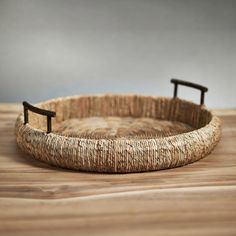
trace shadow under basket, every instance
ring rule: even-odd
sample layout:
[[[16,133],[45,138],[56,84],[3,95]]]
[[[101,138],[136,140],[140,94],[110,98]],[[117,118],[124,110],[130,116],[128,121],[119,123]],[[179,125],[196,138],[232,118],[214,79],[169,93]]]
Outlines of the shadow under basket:
[[[212,114],[204,105],[204,95],[208,88],[189,82],[174,79],[170,80],[174,85],[174,98],[152,96],[122,95],[78,96],[59,98],[40,103],[33,106],[23,101],[24,111],[18,116],[15,127],[17,143],[22,150],[39,160],[55,166],[77,170],[116,173],[141,172],[172,168],[189,164],[202,158],[211,152],[221,137],[221,123],[218,117]],[[201,105],[177,98],[178,85],[184,85],[201,90]]]

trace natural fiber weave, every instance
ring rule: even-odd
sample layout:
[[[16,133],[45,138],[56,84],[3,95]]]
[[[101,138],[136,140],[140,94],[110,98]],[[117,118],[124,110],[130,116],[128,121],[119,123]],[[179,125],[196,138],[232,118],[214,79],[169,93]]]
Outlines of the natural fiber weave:
[[[204,107],[184,100],[160,97],[127,95],[106,95],[102,96],[82,96],[59,98],[35,105],[46,110],[56,111],[57,115],[53,122],[53,133],[45,133],[46,123],[45,117],[29,112],[30,122],[24,126],[23,113],[18,116],[16,123],[16,135],[18,144],[23,150],[37,159],[56,166],[78,170],[102,172],[119,173],[136,172],[156,170],[171,168],[188,164],[198,160],[210,153],[219,140],[221,133],[221,121]]]

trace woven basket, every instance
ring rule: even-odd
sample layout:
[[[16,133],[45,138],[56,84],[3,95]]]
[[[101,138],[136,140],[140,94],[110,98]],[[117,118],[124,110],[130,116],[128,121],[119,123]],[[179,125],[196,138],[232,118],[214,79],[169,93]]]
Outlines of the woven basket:
[[[204,107],[204,94],[208,89],[199,85],[184,81],[173,79],[171,81],[174,85],[174,97],[172,98],[150,96],[124,95],[80,96],[66,97],[50,100],[33,106],[23,101],[24,112],[18,116],[15,127],[17,143],[24,151],[39,160],[55,166],[78,170],[100,172],[121,173],[151,171],[182,166],[197,161],[211,152],[221,137],[221,121]],[[179,84],[201,89],[201,105],[177,98],[177,89]]]

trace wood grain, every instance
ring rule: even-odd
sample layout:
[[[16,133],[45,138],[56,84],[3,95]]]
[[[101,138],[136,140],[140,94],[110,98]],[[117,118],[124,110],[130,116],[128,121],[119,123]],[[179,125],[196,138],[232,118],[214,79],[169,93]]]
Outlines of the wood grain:
[[[83,172],[75,172],[63,169],[54,168],[30,158],[21,152],[16,145],[14,134],[14,125],[16,117],[22,107],[17,104],[0,104],[0,111],[0,235],[66,235],[158,235],[194,235],[198,234],[207,235],[236,235],[236,146],[236,110],[218,110],[214,111],[223,120],[223,134],[222,139],[212,154],[197,162],[180,168],[137,174],[95,174]]]

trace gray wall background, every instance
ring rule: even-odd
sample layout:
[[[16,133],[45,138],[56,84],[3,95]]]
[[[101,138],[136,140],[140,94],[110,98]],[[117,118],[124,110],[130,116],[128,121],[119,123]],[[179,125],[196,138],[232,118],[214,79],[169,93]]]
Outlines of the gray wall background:
[[[230,107],[236,107],[236,77],[236,0],[108,0],[0,0],[0,102],[20,102],[24,100],[36,102],[55,97],[78,94],[127,93],[136,93],[150,95],[157,95],[172,96],[173,85],[169,83],[169,78],[174,77],[202,84],[210,88],[206,98],[206,104],[211,108]],[[180,87],[180,97],[199,102],[199,91]]]

